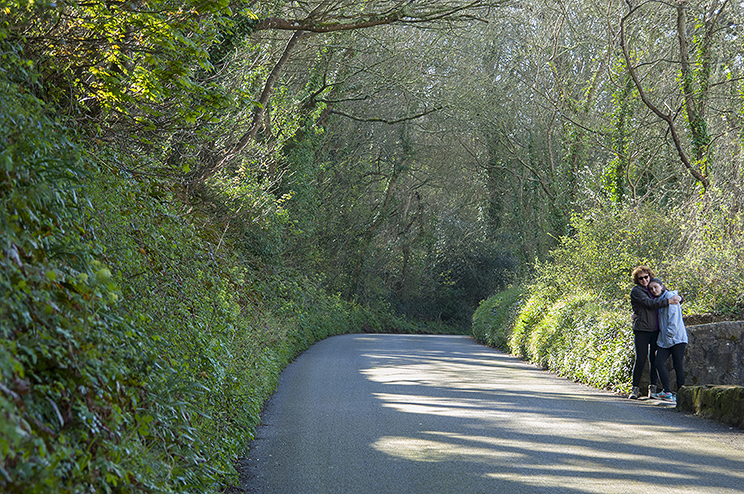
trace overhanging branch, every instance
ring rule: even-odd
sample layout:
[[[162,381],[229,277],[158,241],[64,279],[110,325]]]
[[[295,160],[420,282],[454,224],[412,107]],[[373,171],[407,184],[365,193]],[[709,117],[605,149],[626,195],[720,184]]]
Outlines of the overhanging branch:
[[[256,31],[273,29],[278,30],[304,31],[316,33],[328,33],[361,29],[383,25],[435,23],[441,21],[488,21],[477,15],[476,11],[504,5],[506,0],[474,0],[463,4],[456,2],[443,2],[439,4],[426,2],[401,2],[402,6],[386,12],[364,14],[360,13],[351,18],[349,14],[344,14],[342,9],[333,14],[316,16],[310,15],[302,19],[291,19],[280,17],[268,17],[261,20],[254,26]]]
[[[392,125],[406,121],[414,120],[443,109],[445,107],[441,106],[420,113],[415,115],[408,116],[393,120],[391,120],[375,117],[364,118],[355,116],[338,110],[332,110],[331,113],[361,122],[378,122]]]

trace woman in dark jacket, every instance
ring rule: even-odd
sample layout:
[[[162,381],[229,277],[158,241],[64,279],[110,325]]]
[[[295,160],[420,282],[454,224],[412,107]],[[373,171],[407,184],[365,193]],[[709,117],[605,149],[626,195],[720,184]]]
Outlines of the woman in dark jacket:
[[[682,299],[678,296],[667,299],[655,299],[647,289],[649,281],[654,277],[654,273],[646,266],[638,266],[633,271],[631,275],[635,285],[630,294],[631,305],[634,313],[633,324],[635,351],[635,360],[632,379],[632,391],[628,398],[637,399],[640,393],[639,386],[642,373],[648,355],[650,366],[650,375],[649,396],[655,394],[658,377],[655,366],[655,356],[657,345],[658,329],[659,331],[657,309],[673,304],[679,304]]]

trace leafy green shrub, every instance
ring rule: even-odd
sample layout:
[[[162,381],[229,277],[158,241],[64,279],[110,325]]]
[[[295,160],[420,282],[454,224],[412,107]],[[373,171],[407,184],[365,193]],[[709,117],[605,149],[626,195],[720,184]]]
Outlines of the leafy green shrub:
[[[538,291],[550,291],[552,297],[559,297],[574,291],[580,292],[589,289],[608,300],[626,298],[630,288],[630,274],[633,268],[640,264],[652,265],[659,274],[664,274],[666,266],[680,254],[672,249],[678,243],[681,233],[678,219],[672,219],[662,211],[650,205],[641,206],[634,209],[623,209],[612,205],[600,208],[572,217],[571,222],[572,234],[561,238],[561,243],[551,254],[551,261],[538,265],[537,272]]]
[[[101,253],[85,242],[80,216],[80,180],[84,177],[79,162],[79,151],[70,138],[68,129],[49,118],[42,103],[27,92],[25,83],[34,78],[32,69],[17,63],[0,70],[0,93],[3,99],[0,114],[0,142],[5,143],[0,155],[0,193],[3,237],[0,286],[0,490],[11,493],[98,492],[130,492],[155,489],[145,467],[148,455],[143,443],[145,418],[136,412],[145,390],[141,375],[133,371],[146,368],[150,357],[138,331],[117,315],[116,302],[121,297],[107,266],[96,259]],[[3,44],[5,63],[14,48]]]
[[[532,291],[530,296],[525,299],[515,319],[514,324],[509,341],[509,348],[513,354],[521,358],[529,358],[530,352],[528,347],[529,335],[533,327],[537,325],[543,318],[551,303],[551,299],[542,295],[540,292]]]
[[[307,343],[296,346],[292,334],[296,327],[293,314],[282,314],[272,306],[279,305],[268,294],[285,295],[270,286],[277,281],[269,278],[263,280],[251,273],[246,259],[236,254],[239,241],[224,233],[225,229],[201,214],[186,214],[186,207],[177,200],[169,187],[152,179],[130,177],[106,172],[91,174],[87,189],[90,206],[86,225],[90,238],[100,245],[122,290],[127,316],[137,322],[158,360],[147,384],[151,393],[142,405],[150,417],[148,447],[156,453],[160,466],[154,470],[160,484],[176,491],[195,489],[206,491],[219,488],[235,476],[234,460],[245,452],[262,405],[275,387],[279,372]],[[98,152],[107,161],[115,162],[119,157]]]
[[[512,353],[577,381],[604,388],[625,389],[633,360],[632,333],[626,311],[612,309],[589,292],[572,294],[551,303],[537,295],[526,301],[516,320],[516,324],[509,341],[509,347]]]
[[[744,319],[744,205],[741,194],[735,194],[713,186],[704,196],[697,198],[683,210],[687,212],[682,221],[683,237],[675,251],[679,254],[670,261],[669,271],[673,287],[685,295],[684,311],[688,313],[711,313],[731,319]]]
[[[520,344],[528,349],[527,358],[561,374],[581,382],[601,387],[623,388],[633,361],[632,340],[629,319],[623,317],[621,312],[609,310],[590,293],[568,295],[547,308],[542,319],[523,336],[526,342]]]
[[[522,292],[521,286],[514,286],[483,301],[476,310],[473,316],[472,332],[476,341],[503,350],[507,350],[509,338],[514,325],[514,321],[520,308]]]
[[[87,110],[88,119],[100,118],[99,122],[114,113],[119,121],[128,117],[141,128],[150,131],[178,128],[184,125],[208,119],[227,97],[213,82],[203,80],[200,76],[212,71],[209,50],[219,38],[220,30],[229,30],[232,24],[227,3],[222,1],[188,0],[178,5],[162,0],[149,0],[147,9],[134,9],[126,6],[101,2],[69,2],[8,0],[3,3],[3,16],[0,20],[0,30],[8,24],[7,35],[11,41],[24,45],[24,53],[45,77],[44,98],[74,111]],[[129,35],[133,29],[139,32],[137,36]]]

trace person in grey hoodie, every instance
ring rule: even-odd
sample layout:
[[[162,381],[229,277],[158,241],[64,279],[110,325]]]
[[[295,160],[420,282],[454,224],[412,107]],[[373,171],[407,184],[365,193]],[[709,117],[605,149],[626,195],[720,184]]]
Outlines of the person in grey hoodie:
[[[659,332],[657,340],[657,351],[655,363],[663,389],[657,396],[661,399],[675,401],[676,397],[670,390],[670,378],[665,363],[671,353],[677,384],[677,390],[685,384],[685,376],[683,364],[684,353],[688,342],[688,338],[680,306],[673,304],[659,310]],[[678,296],[678,292],[666,289],[660,279],[654,278],[648,283],[648,289],[656,299],[668,299],[674,296]]]
[[[647,358],[650,365],[650,374],[649,397],[656,397],[657,373],[655,363],[656,345],[658,334],[658,316],[657,309],[673,304],[679,304],[681,298],[677,296],[667,299],[655,299],[646,288],[654,274],[648,266],[638,266],[632,271],[631,276],[635,284],[630,293],[630,300],[633,311],[633,327],[635,354],[635,360],[632,375],[632,390],[629,396],[630,399],[638,399],[640,392],[639,387],[642,374]]]

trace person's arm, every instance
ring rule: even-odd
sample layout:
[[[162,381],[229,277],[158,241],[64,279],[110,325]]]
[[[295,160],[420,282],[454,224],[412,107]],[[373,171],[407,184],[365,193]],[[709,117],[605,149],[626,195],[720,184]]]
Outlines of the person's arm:
[[[658,298],[652,298],[641,286],[636,286],[631,291],[630,297],[632,305],[641,305],[647,308],[652,309],[664,308],[672,304],[678,304],[681,300],[678,295],[668,299],[662,297]]]
[[[677,305],[681,304],[682,300],[682,298],[677,291],[669,290],[668,290],[663,294],[663,298],[665,298],[669,301],[669,305]]]

